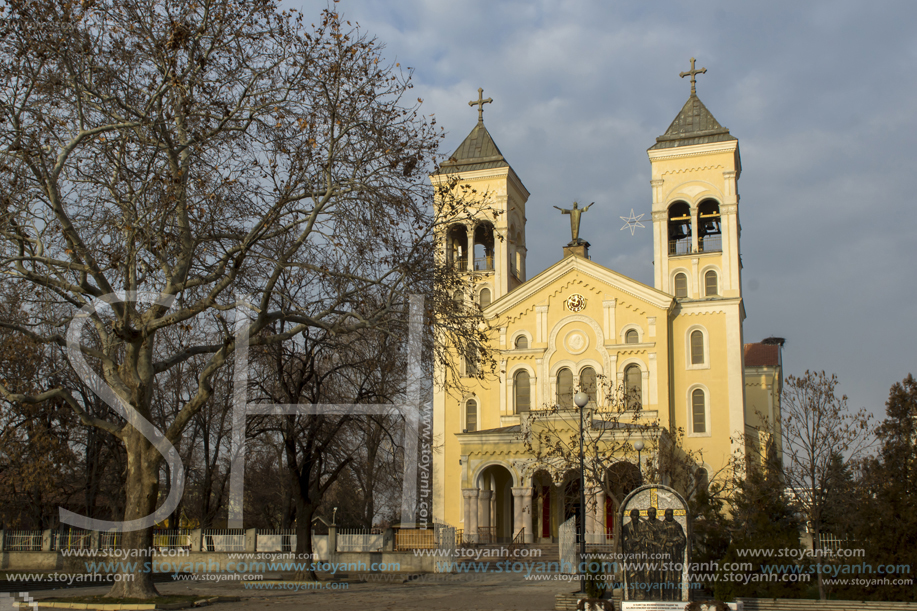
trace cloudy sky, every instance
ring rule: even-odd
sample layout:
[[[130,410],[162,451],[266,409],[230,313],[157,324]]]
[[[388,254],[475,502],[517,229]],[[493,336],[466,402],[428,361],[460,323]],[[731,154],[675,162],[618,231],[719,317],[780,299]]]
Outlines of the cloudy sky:
[[[414,82],[425,113],[432,113],[448,133],[444,149],[451,153],[474,126],[478,113],[468,106],[480,86],[495,103],[485,106],[485,123],[501,150],[531,193],[527,208],[528,277],[557,261],[569,236],[569,221],[551,206],[595,201],[582,231],[594,260],[649,285],[653,284],[651,230],[619,231],[631,209],[650,217],[650,166],[645,152],[666,129],[690,94],[689,80],[677,77],[694,56],[707,73],[698,77],[697,94],[721,124],[739,139],[743,170],[739,183],[747,342],[774,335],[787,338],[784,356],[787,374],[813,369],[836,373],[851,405],[882,414],[890,385],[917,369],[915,351],[917,286],[913,258],[917,250],[917,175],[914,146],[917,141],[917,4],[910,0],[874,2],[860,0],[737,2],[733,1],[657,2],[424,0],[341,0],[339,10],[386,44],[386,57],[415,69]],[[317,15],[324,3],[298,4],[307,15]]]

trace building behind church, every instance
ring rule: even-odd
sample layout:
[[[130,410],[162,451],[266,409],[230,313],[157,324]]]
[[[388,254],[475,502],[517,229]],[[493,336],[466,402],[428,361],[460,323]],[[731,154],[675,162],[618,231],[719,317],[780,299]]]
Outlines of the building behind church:
[[[614,229],[590,223],[588,210],[577,239],[557,246],[559,261],[530,278],[526,266],[526,222],[528,214],[560,214],[553,210],[526,210],[529,192],[484,125],[483,115],[456,151],[432,178],[435,185],[457,178],[481,197],[479,211],[456,219],[440,235],[440,256],[467,276],[466,290],[454,297],[481,307],[492,328],[490,350],[497,362],[496,375],[479,377],[475,358],[461,358],[464,389],[436,389],[434,397],[434,440],[443,446],[434,456],[434,520],[461,528],[469,541],[524,539],[528,543],[555,539],[560,524],[578,511],[578,465],[553,466],[535,456],[525,441],[527,428],[541,416],[579,426],[573,395],[580,389],[589,396],[587,435],[604,422],[619,420],[631,410],[635,415],[623,433],[632,447],[645,433],[647,442],[638,467],[633,453],[608,456],[609,474],[638,473],[620,494],[637,485],[647,465],[658,464],[659,430],[674,444],[676,430],[683,429],[680,449],[698,458],[695,476],[700,484],[722,475],[730,458],[751,451],[756,431],[765,421],[779,422],[782,340],[744,345],[740,208],[737,182],[742,172],[738,140],[720,125],[694,91],[663,135],[648,150],[651,173],[649,212],[654,242],[654,283],[650,287],[591,260],[587,238],[601,239]],[[617,509],[623,499],[587,481],[587,529],[594,542],[614,538]]]

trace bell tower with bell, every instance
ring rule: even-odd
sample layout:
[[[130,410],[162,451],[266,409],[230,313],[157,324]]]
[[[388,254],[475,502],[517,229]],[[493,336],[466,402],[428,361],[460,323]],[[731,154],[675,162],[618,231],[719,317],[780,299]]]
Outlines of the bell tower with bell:
[[[439,238],[440,254],[447,265],[467,275],[470,295],[464,296],[484,308],[526,281],[525,207],[529,193],[499,149],[483,123],[484,104],[493,103],[490,98],[483,98],[483,89],[478,89],[478,99],[468,103],[478,111],[478,122],[458,148],[430,178],[435,187],[451,186],[455,196],[465,202],[448,219]]]
[[[738,179],[742,170],[738,142],[713,116],[696,94],[696,76],[707,72],[704,68],[696,69],[693,57],[690,70],[679,75],[691,78],[691,93],[686,103],[665,132],[648,151],[651,169],[655,288],[675,297],[675,317],[671,323],[673,347],[673,385],[687,389],[687,395],[672,398],[673,420],[683,422],[687,433],[686,448],[703,449],[712,431],[729,433],[731,455],[744,452],[740,441],[745,432],[745,392],[743,342],[744,305],[742,300]],[[710,413],[709,427],[701,418],[704,413]]]
[[[696,75],[706,73],[706,68],[695,69],[695,60],[691,57],[691,70],[680,73],[682,77],[691,76],[691,95],[667,130],[648,151],[652,169],[652,212],[654,245],[655,287],[680,299],[704,299],[741,298],[741,269],[737,182],[741,172],[738,140],[720,125],[696,94]]]

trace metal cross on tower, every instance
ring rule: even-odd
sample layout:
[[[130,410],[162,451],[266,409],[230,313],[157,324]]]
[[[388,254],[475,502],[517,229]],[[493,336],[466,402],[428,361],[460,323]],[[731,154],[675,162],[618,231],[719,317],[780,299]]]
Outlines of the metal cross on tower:
[[[696,74],[706,74],[706,68],[702,68],[699,70],[695,70],[695,58],[690,58],[691,66],[691,71],[681,72],[679,77],[691,76],[691,94],[694,95],[696,94]]]
[[[469,106],[473,106],[478,105],[479,118],[478,121],[483,123],[483,105],[487,103],[492,103],[493,101],[491,98],[483,99],[483,88],[478,88],[479,96],[478,100],[468,102]]]

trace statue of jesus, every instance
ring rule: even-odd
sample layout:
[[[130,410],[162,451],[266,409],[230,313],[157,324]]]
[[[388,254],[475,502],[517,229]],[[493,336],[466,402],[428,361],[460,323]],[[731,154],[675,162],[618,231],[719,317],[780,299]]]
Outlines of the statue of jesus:
[[[571,245],[580,243],[579,232],[581,214],[587,211],[595,202],[593,202],[581,209],[578,208],[578,203],[574,201],[572,209],[565,209],[555,206],[554,207],[562,212],[562,214],[568,214],[570,215],[572,238]]]

